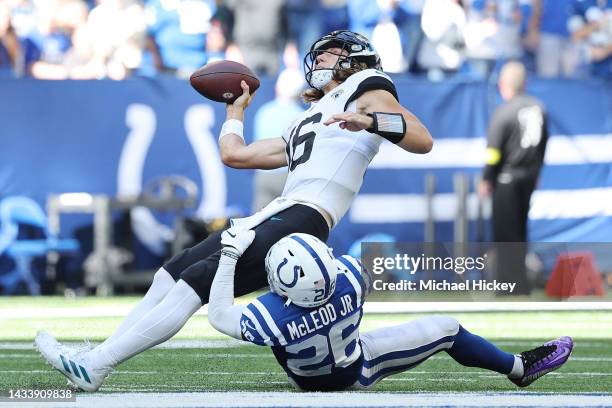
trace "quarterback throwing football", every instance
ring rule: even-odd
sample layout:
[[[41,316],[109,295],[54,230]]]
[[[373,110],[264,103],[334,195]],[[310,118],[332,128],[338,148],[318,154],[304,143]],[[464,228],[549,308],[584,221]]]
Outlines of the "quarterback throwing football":
[[[461,365],[486,369],[507,375],[512,382],[523,388],[540,377],[564,364],[571,354],[573,343],[571,337],[563,337],[517,355],[504,352],[488,341],[467,331],[454,318],[438,316],[425,317],[404,324],[363,333],[359,332],[365,298],[371,289],[371,279],[366,269],[355,259],[349,256],[334,257],[330,248],[314,236],[298,233],[289,235],[273,245],[266,257],[266,268],[270,291],[247,305],[234,305],[234,271],[242,253],[246,250],[257,234],[251,230],[237,230],[231,229],[222,233],[222,247],[219,267],[213,282],[210,296],[208,317],[211,325],[229,336],[264,346],[271,346],[274,356],[285,371],[290,382],[300,390],[325,391],[369,388],[385,377],[413,368],[438,352],[444,351]]]
[[[311,88],[304,93],[305,99],[312,103],[309,109],[296,119],[281,138],[261,140],[246,146],[243,135],[243,115],[252,97],[246,84],[242,83],[243,94],[231,105],[227,105],[227,119],[222,127],[219,143],[223,162],[232,168],[270,169],[288,166],[289,172],[282,196],[251,217],[233,220],[233,225],[245,230],[252,229],[257,233],[253,242],[237,263],[235,293],[239,296],[267,286],[264,258],[272,245],[291,233],[306,233],[326,242],[330,230],[338,223],[348,209],[361,186],[366,169],[385,139],[411,153],[428,153],[434,144],[428,131],[413,114],[400,105],[393,82],[381,69],[379,56],[365,37],[350,31],[336,31],[317,40],[304,58],[305,78]],[[208,303],[211,286],[221,258],[221,234],[217,233],[177,255],[156,272],[152,285],[144,297],[106,341],[92,350],[79,351],[63,346],[47,333],[40,332],[36,340],[37,347],[49,362],[83,390],[95,392],[116,365],[172,337],[201,306]]]

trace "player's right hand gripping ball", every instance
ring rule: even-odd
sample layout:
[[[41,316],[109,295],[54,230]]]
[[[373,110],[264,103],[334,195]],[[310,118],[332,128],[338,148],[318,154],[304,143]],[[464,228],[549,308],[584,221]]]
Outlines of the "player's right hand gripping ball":
[[[223,247],[223,250],[232,253],[238,257],[242,256],[242,255],[252,243],[255,237],[255,231],[251,230],[240,230],[235,228],[231,228],[224,231],[221,235],[221,243]]]
[[[244,65],[236,62],[223,60],[210,63],[204,66],[193,73],[190,78],[190,82],[193,88],[203,96],[214,101],[230,104],[234,102],[243,92],[240,84],[243,79],[249,87],[251,95],[260,87],[260,81],[252,71]]]

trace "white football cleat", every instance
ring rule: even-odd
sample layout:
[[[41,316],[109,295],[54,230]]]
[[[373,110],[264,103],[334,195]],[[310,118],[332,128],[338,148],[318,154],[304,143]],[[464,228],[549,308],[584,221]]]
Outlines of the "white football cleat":
[[[46,337],[49,344],[53,343],[57,347],[60,349],[62,354],[67,355],[74,355],[80,353],[84,353],[89,351],[93,349],[93,347],[89,340],[85,340],[83,343],[76,345],[68,345],[60,343],[47,332],[42,330],[37,332],[37,336],[42,336]]]
[[[62,345],[48,333],[44,331],[39,331],[36,337],[35,342],[36,347],[41,354],[50,365],[68,378],[68,380],[79,388],[85,391],[92,392],[98,390],[102,384],[104,380],[112,371],[112,367],[97,367],[93,366],[82,350],[72,350],[68,347]]]

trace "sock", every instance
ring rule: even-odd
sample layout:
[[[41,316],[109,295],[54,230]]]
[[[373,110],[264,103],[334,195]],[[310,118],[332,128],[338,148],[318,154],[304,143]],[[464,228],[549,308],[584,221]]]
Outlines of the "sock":
[[[109,344],[124,333],[159,303],[174,286],[176,283],[172,277],[164,268],[160,268],[155,274],[152,284],[145,295],[135,307],[130,312],[111,336],[95,348]]]
[[[201,299],[193,289],[183,280],[179,280],[161,302],[156,306],[124,333],[113,341],[87,353],[86,357],[96,366],[114,366],[148,349],[169,339],[181,329],[189,318],[202,306]]]
[[[473,334],[460,326],[453,345],[447,352],[454,360],[465,366],[482,368],[498,372],[504,374],[508,374],[513,370],[515,363],[515,355],[504,352],[482,337]]]
[[[514,358],[514,363],[512,369],[508,375],[508,377],[512,379],[516,379],[521,378],[524,374],[524,364],[522,359],[519,355],[515,355]]]

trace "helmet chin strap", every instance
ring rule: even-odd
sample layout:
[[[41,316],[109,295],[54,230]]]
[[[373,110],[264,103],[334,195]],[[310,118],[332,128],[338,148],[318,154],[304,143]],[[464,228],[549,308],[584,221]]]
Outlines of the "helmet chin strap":
[[[351,63],[350,59],[340,57],[336,64],[333,68],[325,68],[314,70],[312,71],[309,83],[316,89],[321,90],[330,83],[333,79],[334,71],[338,69],[346,69],[351,67]]]
[[[310,84],[317,89],[321,90],[331,82],[333,78],[333,69],[319,69],[313,71],[310,80]]]

